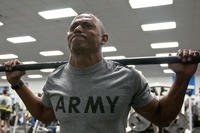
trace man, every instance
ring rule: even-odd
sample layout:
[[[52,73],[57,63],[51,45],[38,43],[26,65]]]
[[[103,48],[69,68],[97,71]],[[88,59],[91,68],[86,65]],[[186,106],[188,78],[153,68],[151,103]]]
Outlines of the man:
[[[43,122],[47,123],[57,119],[60,123],[61,133],[67,132],[72,133],[125,133],[125,131],[127,116],[131,106],[140,114],[158,126],[164,126],[169,124],[178,114],[181,108],[186,90],[190,79],[197,69],[197,64],[172,64],[169,66],[176,74],[176,78],[168,95],[159,100],[152,97],[150,93],[149,87],[145,79],[135,70],[130,69],[112,61],[107,61],[103,59],[101,48],[108,40],[108,36],[105,32],[103,24],[97,17],[92,14],[85,13],[79,15],[74,18],[70,26],[67,37],[68,41],[68,45],[71,53],[68,64],[61,66],[49,75],[48,79],[43,89],[44,93],[42,99],[34,95],[29,88],[25,86],[21,80],[21,77],[26,73],[23,71],[6,72],[7,80],[17,92],[33,116]],[[199,56],[198,51],[186,50],[178,50],[178,56],[185,62],[189,60],[194,56]],[[12,60],[5,63],[4,64],[7,70],[11,70],[16,65],[22,63],[18,60]]]
[[[6,87],[3,91],[3,93],[4,94],[0,95],[0,102],[1,118],[0,122],[1,128],[0,126],[1,130],[0,131],[3,133],[7,131],[9,131],[10,125],[10,116],[12,112],[12,100],[10,96],[9,95],[8,90]]]

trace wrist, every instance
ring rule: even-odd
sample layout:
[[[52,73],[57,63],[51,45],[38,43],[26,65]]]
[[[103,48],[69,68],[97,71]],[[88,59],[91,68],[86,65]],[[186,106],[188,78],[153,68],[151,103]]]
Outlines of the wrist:
[[[190,81],[191,77],[191,76],[177,75],[176,76],[175,80],[176,84],[178,84],[182,86],[183,85],[187,85],[187,87]]]
[[[16,82],[11,84],[11,88],[14,90],[18,90],[22,88],[24,85],[23,81],[21,80],[20,80]]]
[[[192,76],[192,75],[185,74],[181,73],[176,73],[176,78],[183,80],[190,80]]]

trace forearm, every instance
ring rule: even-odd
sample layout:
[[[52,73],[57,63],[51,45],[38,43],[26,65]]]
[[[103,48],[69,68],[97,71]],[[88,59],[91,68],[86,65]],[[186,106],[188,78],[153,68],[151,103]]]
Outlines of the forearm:
[[[50,111],[45,110],[45,109],[44,105],[43,105],[40,97],[35,96],[29,88],[24,85],[23,87],[15,91],[17,92],[17,93],[24,103],[26,107],[33,116],[35,118],[43,122],[47,123],[52,121],[53,119],[54,121],[54,115],[52,115],[53,112],[51,112],[51,114],[48,113],[50,113]],[[48,116],[45,114],[49,114]]]
[[[164,97],[159,100],[160,108],[160,122],[163,123],[161,122],[166,123],[164,122],[168,123],[175,119],[177,115],[180,111],[181,110],[184,99],[186,89],[187,89],[190,78],[191,77],[186,77],[178,75],[177,76],[167,96]]]
[[[22,100],[26,106],[27,108],[30,112],[36,119],[37,115],[38,117],[42,109],[41,100],[40,98],[35,96],[26,86],[23,86],[23,87],[17,90],[16,91],[19,96]]]

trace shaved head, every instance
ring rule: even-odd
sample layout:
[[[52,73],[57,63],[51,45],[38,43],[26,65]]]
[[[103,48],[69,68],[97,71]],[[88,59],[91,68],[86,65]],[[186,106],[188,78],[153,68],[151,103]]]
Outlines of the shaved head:
[[[82,16],[86,17],[90,17],[94,19],[95,21],[96,19],[97,24],[98,24],[102,34],[103,34],[107,33],[105,32],[105,28],[102,22],[98,17],[91,13],[85,12],[86,13],[82,13],[78,15],[74,18],[72,22],[73,24],[73,21],[79,18],[80,17],[84,17]]]

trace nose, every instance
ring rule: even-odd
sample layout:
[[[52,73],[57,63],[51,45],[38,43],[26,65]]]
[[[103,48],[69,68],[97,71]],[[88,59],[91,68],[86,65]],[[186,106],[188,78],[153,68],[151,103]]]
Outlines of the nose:
[[[79,25],[74,29],[74,33],[81,33],[83,29],[81,25]]]

